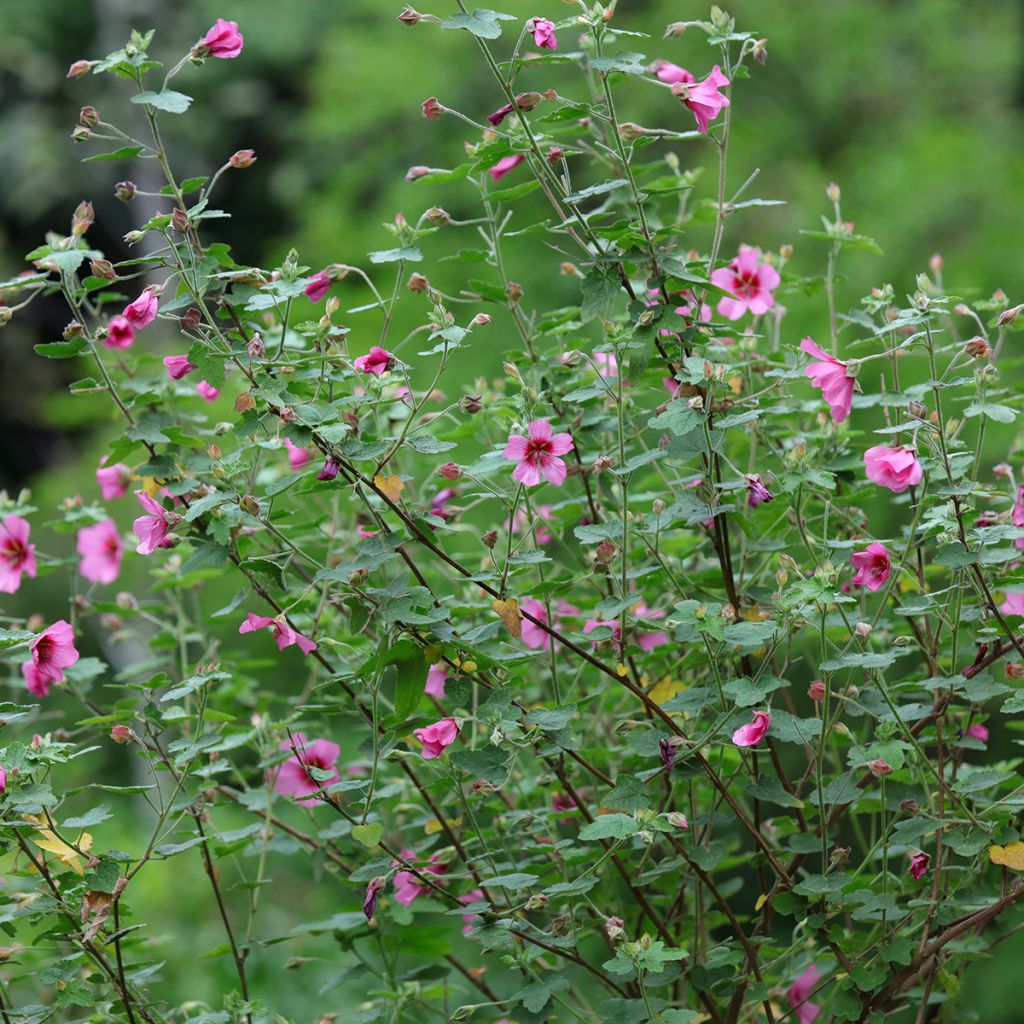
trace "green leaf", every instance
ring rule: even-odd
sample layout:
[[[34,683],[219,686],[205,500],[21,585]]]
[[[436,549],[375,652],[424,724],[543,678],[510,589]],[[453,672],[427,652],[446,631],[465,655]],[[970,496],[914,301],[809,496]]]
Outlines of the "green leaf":
[[[603,58],[595,59],[590,62],[592,67],[600,73],[605,74],[612,72],[619,72],[629,74],[643,75],[646,71],[645,60],[645,55],[632,52],[620,52],[609,58]]]
[[[470,13],[458,13],[451,16],[441,23],[441,29],[447,30],[463,29],[482,39],[496,39],[500,37],[502,32],[500,21],[516,20],[514,16],[496,12],[486,9],[475,9]]]
[[[581,311],[582,320],[586,321],[594,318],[607,316],[611,305],[619,295],[621,286],[617,271],[610,263],[600,263],[591,268],[581,281],[582,302]]]
[[[384,831],[383,825],[379,823],[369,823],[367,824],[354,825],[351,830],[351,834],[353,838],[367,849],[372,849],[376,848]]]
[[[418,262],[422,260],[422,253],[417,247],[410,246],[368,253],[371,263],[378,264],[397,262]]]
[[[63,341],[37,344],[33,346],[36,353],[47,358],[56,359],[63,359],[72,358],[88,350],[88,343],[81,337]]]
[[[113,813],[109,805],[103,804],[88,811],[81,816],[65,819],[61,824],[61,829],[81,829],[95,826],[113,817]]]
[[[129,160],[139,156],[143,152],[144,146],[129,146],[123,147],[114,151],[90,156],[83,159],[83,162],[107,161],[118,160]]]
[[[528,888],[537,882],[539,876],[527,873],[511,873],[502,875],[481,878],[481,884],[485,887],[491,887],[518,890]]]
[[[570,195],[565,198],[565,202],[575,204],[583,200],[606,194],[624,186],[628,186],[628,181],[625,179],[612,179],[590,186]]]
[[[699,428],[705,419],[700,411],[688,407],[685,401],[677,399],[670,402],[665,411],[648,421],[648,426],[667,430],[675,436],[684,436]]]
[[[487,746],[477,750],[460,750],[450,755],[450,761],[458,768],[477,778],[481,778],[497,788],[504,784],[508,776],[508,753],[500,747]]]
[[[185,113],[192,102],[192,97],[172,90],[165,90],[158,93],[150,91],[145,91],[132,96],[131,102],[150,106],[159,110],[172,113]]]
[[[580,840],[624,839],[635,834],[638,830],[637,820],[631,815],[617,813],[601,815],[581,829],[579,835]]]

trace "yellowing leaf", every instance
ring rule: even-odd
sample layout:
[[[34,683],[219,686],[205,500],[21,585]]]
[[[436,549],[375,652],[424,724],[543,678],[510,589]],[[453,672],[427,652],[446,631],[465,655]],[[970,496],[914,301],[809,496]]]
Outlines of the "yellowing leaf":
[[[153,477],[141,477],[142,490],[150,497],[156,497],[160,492],[162,485]]]
[[[404,484],[400,477],[396,475],[392,475],[385,477],[379,474],[373,477],[374,486],[392,502],[397,502],[404,488]]]
[[[436,834],[441,831],[443,827],[441,821],[436,818],[431,818],[426,823],[424,831],[427,836]],[[456,828],[462,825],[462,818],[446,819],[446,823],[449,828]]]
[[[990,861],[994,864],[1005,866],[1017,871],[1024,871],[1024,842],[1014,841],[1005,846],[993,845],[989,848]]]
[[[734,395],[738,395],[742,393],[744,380],[742,376],[737,375],[728,379],[728,384]]]
[[[658,705],[662,705],[670,701],[681,692],[685,688],[683,683],[670,677],[666,676],[654,685],[647,694],[651,700]]]
[[[768,899],[769,893],[762,893],[758,898],[755,904],[755,911],[760,911]]]
[[[82,833],[77,844],[77,850],[58,837],[49,828],[39,828],[39,836],[33,836],[33,842],[40,848],[55,855],[64,865],[70,868],[78,875],[84,874],[79,851],[84,854],[88,852],[93,842],[93,837],[88,833]]]
[[[518,601],[512,597],[505,600],[495,599],[492,603],[492,607],[503,621],[512,636],[517,640],[522,638],[522,614],[518,606]]]

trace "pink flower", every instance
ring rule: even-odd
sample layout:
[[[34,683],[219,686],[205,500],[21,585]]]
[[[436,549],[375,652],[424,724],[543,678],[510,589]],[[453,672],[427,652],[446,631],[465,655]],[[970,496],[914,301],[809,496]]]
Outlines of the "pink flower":
[[[312,457],[307,449],[294,445],[292,441],[286,438],[285,444],[288,454],[288,459],[292,472],[298,472],[310,461]]]
[[[597,352],[592,355],[593,362],[597,368],[598,374],[603,377],[617,377],[618,373],[618,366],[616,357],[614,353],[609,353]]]
[[[58,682],[64,678],[63,670],[78,662],[80,655],[74,645],[74,635],[71,625],[64,620],[59,620],[34,638],[29,644],[32,660],[21,667],[30,691],[40,696],[45,696],[50,683]]]
[[[356,358],[353,363],[354,368],[365,374],[381,376],[395,365],[396,359],[394,355],[385,349],[374,345],[368,354]]]
[[[7,774],[6,770],[2,767],[0,767],[0,794],[5,793],[7,786]]]
[[[990,736],[989,729],[984,725],[980,723],[973,723],[966,731],[966,735],[981,742],[987,742]]]
[[[1018,486],[1016,498],[1011,513],[1011,519],[1014,526],[1019,527],[1024,527],[1024,486]],[[1019,537],[1014,540],[1014,544],[1017,548],[1024,549],[1024,537]]]
[[[819,348],[810,337],[802,339],[800,346],[801,350],[816,358],[806,366],[806,374],[810,379],[813,386],[820,389],[823,397],[829,406],[832,419],[841,424],[850,414],[855,378],[849,375],[846,362],[829,355]]]
[[[889,489],[895,493],[899,493],[921,482],[923,471],[914,450],[905,446],[890,447],[885,445],[878,445],[867,450],[864,454],[865,471],[868,478],[878,485]]]
[[[123,552],[123,544],[115,522],[109,518],[101,522],[78,531],[76,544],[77,552],[80,556],[79,571],[84,578],[97,583],[109,584],[118,578]]]
[[[691,111],[694,115],[700,132],[707,133],[710,121],[717,117],[721,109],[730,105],[728,96],[721,94],[719,89],[731,83],[722,73],[717,63],[708,76],[701,82],[678,81],[672,86],[672,90]]]
[[[317,474],[317,480],[330,481],[335,479],[339,473],[340,467],[339,463],[331,458],[326,458],[323,466]]]
[[[28,691],[37,697],[44,698],[49,694],[51,680],[40,672],[32,661],[24,663],[20,666]]]
[[[754,721],[735,730],[732,736],[732,742],[738,747],[755,747],[767,733],[771,723],[771,716],[769,712],[759,711],[754,713]]]
[[[923,852],[919,852],[912,857],[909,871],[913,879],[918,880],[924,876],[930,865],[931,856]]]
[[[158,310],[158,300],[152,288],[146,288],[134,301],[124,308],[122,315],[134,329],[143,329],[155,320]]]
[[[378,531],[374,530],[368,530],[361,525],[357,525],[357,535],[362,541],[377,535]]]
[[[513,473],[513,480],[528,486],[539,484],[542,474],[551,484],[560,485],[566,480],[567,470],[564,460],[558,457],[575,448],[569,433],[552,434],[551,427],[547,419],[539,419],[528,423],[528,436],[510,435],[506,446],[502,453],[502,458],[519,462]]]
[[[238,57],[242,50],[245,37],[238,31],[238,23],[218,18],[214,25],[209,29],[200,46],[203,54],[222,59],[232,59]]]
[[[446,748],[454,742],[459,733],[458,724],[454,718],[444,718],[429,726],[414,730],[413,735],[419,740],[423,747],[422,754],[423,759],[434,759],[440,757]]]
[[[484,892],[480,889],[474,889],[469,892],[459,897],[459,902],[465,905],[476,903],[485,900]],[[463,932],[463,936],[468,936],[472,930],[474,923],[480,919],[480,915],[471,913],[461,915],[464,923]]]
[[[298,645],[303,654],[307,654],[317,649],[317,644],[294,629],[283,618],[270,618],[249,613],[238,629],[239,634],[250,633],[265,628],[271,628],[279,652],[292,645]]]
[[[196,393],[205,400],[210,403],[214,402],[219,396],[220,390],[211,386],[206,380],[202,380],[195,386]]]
[[[428,895],[431,891],[430,887],[420,882],[416,874],[410,871],[403,870],[396,873],[393,881],[395,892],[395,899],[404,905],[408,906],[417,898],[424,895]],[[445,865],[437,863],[437,853],[431,856],[429,864],[419,869],[421,874],[429,874],[440,875],[444,873]],[[402,850],[401,855],[406,862],[415,860],[415,854],[408,850]]]
[[[100,461],[100,465],[95,474],[97,482],[101,490],[102,498],[106,500],[123,497],[127,492],[131,477],[131,472],[127,466],[121,463],[117,463],[111,466],[106,466],[108,456],[103,456]]]
[[[162,505],[142,491],[136,491],[135,495],[147,514],[141,516],[134,520],[132,528],[140,542],[135,550],[140,554],[147,555],[152,553],[156,548],[169,546],[166,541],[168,533],[182,519],[178,514],[164,509]]]
[[[386,876],[375,876],[368,884],[364,898],[363,907],[363,913],[369,922],[373,917],[375,912],[378,894],[384,887],[387,881]]]
[[[695,76],[687,70],[673,63],[663,60],[656,61],[655,70],[657,78],[661,81],[669,84],[682,83],[690,84],[696,81]]]
[[[280,794],[305,798],[340,780],[336,765],[340,754],[339,745],[323,739],[310,741],[301,733],[293,733],[294,747],[291,740],[284,741],[278,746],[278,751],[292,751],[292,755],[277,768],[274,780],[274,791]],[[315,779],[310,772],[310,767],[332,772],[332,777],[321,780]]]
[[[424,690],[426,694],[438,700],[444,699],[445,695],[445,685],[448,673],[448,665],[444,662],[437,662],[430,666],[428,672]]]
[[[513,112],[516,108],[515,104],[509,103],[499,108],[487,116],[488,122],[493,126],[499,126],[509,114]]]
[[[799,1024],[812,1024],[820,1014],[820,1007],[816,1004],[809,1002],[810,997],[823,973],[812,963],[804,971],[793,983],[787,992],[787,1000],[791,1009],[796,1011],[796,1019]]]
[[[526,159],[524,154],[518,154],[505,157],[498,161],[489,171],[493,181],[497,182]]]
[[[311,301],[316,302],[320,301],[326,294],[332,283],[331,277],[327,274],[326,270],[322,270],[313,276],[306,285],[304,289],[304,293]]]
[[[889,578],[891,565],[890,556],[886,548],[880,542],[873,542],[864,550],[853,554],[850,558],[850,563],[857,571],[852,580],[853,585],[864,586],[874,592],[884,585]]]
[[[758,507],[761,503],[771,502],[774,497],[762,481],[759,474],[752,474],[745,477],[748,494],[748,503],[750,507],[754,508]]]
[[[167,370],[168,376],[173,380],[179,380],[198,367],[191,363],[186,356],[178,356],[168,356],[163,359],[163,363]]]
[[[103,340],[103,348],[131,348],[135,338],[135,328],[122,316],[112,316],[107,327],[107,335]]]
[[[538,17],[534,17],[527,22],[527,30],[533,33],[535,45],[540,48],[546,48],[557,51],[557,42],[554,31],[555,27],[554,23],[547,19]]]
[[[774,289],[780,284],[780,277],[776,269],[768,263],[760,262],[761,250],[748,246],[741,246],[738,254],[728,267],[720,267],[712,272],[711,280],[714,285],[730,293],[732,297],[724,297],[718,302],[717,311],[731,321],[739,320],[748,310],[755,315],[765,314],[774,303]]]
[[[552,810],[557,813],[562,813],[575,810],[577,805],[574,799],[567,794],[561,793],[555,793],[552,798]],[[572,816],[563,816],[558,819],[559,823],[569,823],[573,821]]]
[[[525,645],[532,649],[546,648],[553,642],[549,633],[540,626],[524,617],[522,621],[522,640]],[[544,624],[548,624],[547,610],[543,602],[535,599],[525,599],[521,606],[523,611],[537,619]],[[578,615],[580,610],[562,598],[557,605],[552,624],[555,629],[560,628],[560,620],[562,616]],[[559,648],[559,644],[554,642],[555,650]]]
[[[1001,613],[1005,615],[1024,616],[1024,593],[1007,592],[1006,599],[999,609]]]
[[[0,593],[14,593],[20,588],[22,573],[34,578],[37,573],[37,568],[34,545],[29,543],[30,525],[25,519],[13,514],[5,517],[0,525]]]
[[[453,517],[455,513],[447,504],[452,498],[456,497],[457,491],[453,488],[442,488],[431,500],[431,505],[430,514],[443,520],[447,521]]]

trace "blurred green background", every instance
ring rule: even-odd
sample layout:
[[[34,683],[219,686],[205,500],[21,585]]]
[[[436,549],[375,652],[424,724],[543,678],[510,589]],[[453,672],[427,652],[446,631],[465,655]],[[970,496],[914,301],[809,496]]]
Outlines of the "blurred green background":
[[[158,30],[153,52],[171,64],[219,17],[237,20],[246,38],[242,58],[184,70],[176,86],[196,98],[187,117],[163,119],[177,176],[209,173],[239,147],[257,150],[255,167],[226,175],[219,201],[233,218],[218,223],[238,262],[274,266],[293,245],[314,269],[330,261],[362,263],[365,252],[391,244],[381,225],[401,210],[411,220],[435,203],[458,215],[473,215],[470,187],[406,182],[410,165],[455,166],[474,130],[453,118],[424,122],[419,103],[431,94],[479,120],[500,103],[493,82],[468,36],[396,23],[400,3],[389,0],[318,2],[159,0],[0,0],[0,279],[24,270],[23,256],[52,228],[63,233],[80,198],[93,200],[98,218],[88,238],[114,259],[128,255],[120,237],[153,212],[149,200],[123,205],[112,198],[113,183],[130,172],[119,164],[78,162],[100,145],[72,143],[69,136],[84,103],[120,124],[141,114],[127,103],[127,88],[105,78],[64,79],[71,61],[101,56],[123,43],[131,28]],[[739,24],[768,38],[768,64],[735,86],[730,186],[736,188],[756,166],[761,173],[748,195],[785,200],[787,205],[746,210],[728,221],[724,253],[743,241],[769,248],[792,243],[794,270],[811,276],[823,272],[824,248],[798,231],[819,228],[828,181],[842,186],[844,216],[881,244],[885,255],[852,254],[841,261],[840,310],[853,305],[871,286],[891,281],[901,297],[936,251],[944,257],[946,282],[960,295],[986,295],[999,286],[1020,302],[1021,227],[1024,222],[1024,6],[1011,0],[867,0],[738,1],[726,5]],[[96,497],[93,471],[105,442],[118,428],[105,406],[65,395],[63,386],[82,374],[74,364],[38,359],[31,345],[57,339],[69,316],[57,300],[35,303],[0,333],[0,486],[12,491],[30,485],[44,514],[71,492]],[[143,873],[143,912],[167,931],[165,991],[202,1000],[231,975],[227,960],[188,961],[222,941],[196,858],[183,857],[169,870]],[[678,0],[621,0],[614,24],[651,35],[621,45],[704,73],[715,60],[698,31],[662,41],[667,22],[707,16],[706,5]],[[575,298],[576,280],[558,275],[559,255],[521,242],[509,247],[510,277],[523,283],[529,307],[547,308]],[[261,930],[272,935],[275,906],[305,906],[312,918],[335,913],[341,886],[309,887],[276,857]],[[300,951],[335,961],[303,967],[312,978],[290,985],[289,1005],[274,1007],[298,1021],[343,1008],[317,991],[338,969],[332,945],[305,943]],[[622,119],[685,130],[693,127],[664,91],[627,81],[616,92]],[[969,975],[980,1021],[1018,1021],[1013,974],[982,962]],[[496,317],[489,343],[461,353],[454,373],[461,382],[497,370],[511,330],[504,317]],[[441,232],[426,243],[424,267],[436,286],[457,294],[466,269],[434,258],[475,241]],[[825,335],[825,298],[790,295],[782,340]],[[66,600],[64,573],[55,573],[32,588],[32,608],[5,602],[2,611],[60,616]],[[253,989],[273,1002],[273,970],[300,948],[293,942],[253,956]],[[519,86],[575,95],[571,71],[555,67],[523,73]],[[503,0],[500,9],[521,16],[566,17],[573,9],[557,0]],[[713,161],[711,148],[697,140],[669,146],[685,168]],[[516,207],[516,223],[528,224],[545,213],[534,195]],[[451,0],[419,0],[419,10],[444,16],[455,8]],[[354,283],[336,290],[347,308],[366,299]],[[706,247],[707,229],[700,226],[680,247]],[[126,814],[122,844],[130,849],[138,836]],[[127,764],[120,750],[108,756],[112,773]],[[697,197],[711,196],[711,172],[698,184]],[[563,29],[561,49],[575,49],[571,29]],[[132,517],[123,503],[115,514],[125,528]],[[1020,953],[1007,945],[1000,962]]]

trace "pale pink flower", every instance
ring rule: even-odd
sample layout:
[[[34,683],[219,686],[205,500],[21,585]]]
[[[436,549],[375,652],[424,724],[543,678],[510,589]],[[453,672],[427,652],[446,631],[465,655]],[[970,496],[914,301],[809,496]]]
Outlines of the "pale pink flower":
[[[237,22],[222,19],[218,18],[199,45],[203,54],[222,59],[232,59],[238,57],[242,50],[245,37],[239,32]]]
[[[1018,486],[1017,491],[1016,500],[1013,505],[1011,513],[1011,519],[1014,526],[1019,527],[1024,527],[1024,486]],[[1020,549],[1024,549],[1024,537],[1019,537],[1014,540],[1014,545]]]
[[[396,359],[394,355],[387,350],[378,346],[373,346],[369,353],[355,359],[353,363],[354,368],[365,374],[381,376],[395,365]]]
[[[890,447],[886,445],[877,445],[865,451],[864,460],[866,475],[871,481],[896,493],[900,493],[922,481],[923,471],[914,450],[905,446]]]
[[[820,1007],[816,1004],[809,1002],[810,997],[820,979],[825,975],[812,963],[803,972],[793,983],[787,991],[787,1000],[791,1009],[794,1010],[798,1024],[812,1024],[820,1014]]]
[[[431,500],[430,515],[440,518],[446,522],[454,516],[456,512],[447,504],[450,500],[457,496],[457,491],[453,488],[444,488],[435,494]]]
[[[690,110],[694,115],[700,133],[707,133],[710,121],[717,117],[722,109],[730,105],[729,97],[719,91],[722,87],[730,85],[730,81],[722,73],[717,63],[706,78],[699,82],[678,81],[672,86],[672,90]]]
[[[414,729],[413,734],[420,742],[423,748],[421,755],[424,759],[434,759],[440,757],[446,748],[454,742],[459,733],[458,724],[455,719],[445,718],[424,728]]]
[[[146,288],[134,301],[124,308],[122,315],[134,329],[143,329],[155,320],[158,310],[158,300],[152,288]]]
[[[497,182],[525,160],[525,154],[519,154],[504,157],[488,171],[493,181]]]
[[[469,905],[486,900],[482,889],[476,888],[459,897],[459,902],[465,905]],[[474,923],[480,920],[479,914],[470,913],[461,915],[464,923],[463,932],[463,936],[468,936],[472,930]]]
[[[294,629],[283,618],[272,618],[248,613],[245,620],[241,623],[238,632],[242,634],[254,632],[261,629],[271,628],[279,652],[292,645],[297,645],[303,654],[307,654],[317,649],[317,644]]]
[[[2,767],[0,767],[0,794],[5,793],[7,786],[7,774],[6,770]]]
[[[131,478],[131,470],[121,462],[107,467],[108,456],[103,456],[100,461],[100,465],[95,474],[103,499],[108,500],[122,497],[126,494]]]
[[[920,880],[927,871],[930,865],[931,857],[927,853],[919,852],[912,857],[909,871],[914,880]]]
[[[598,373],[601,377],[617,377],[618,373],[618,365],[616,357],[614,353],[595,352],[592,357],[593,361],[597,369]]]
[[[658,79],[667,84],[684,83],[692,83],[696,81],[695,76],[687,70],[671,62],[664,60],[658,60],[655,65],[655,72]]]
[[[31,528],[29,522],[14,514],[5,517],[0,524],[0,593],[15,593],[20,587],[23,573],[33,578],[38,574],[34,545],[28,542]]]
[[[205,400],[210,403],[214,402],[220,395],[220,390],[211,386],[206,380],[202,380],[195,386],[196,393]]]
[[[1003,615],[1024,616],[1024,593],[1016,592],[1007,592],[1005,601],[1000,606],[1000,611]]]
[[[291,440],[286,438],[284,442],[287,450],[290,467],[292,472],[299,472],[307,463],[311,461],[312,456],[306,448],[296,446]]]
[[[557,51],[557,42],[554,31],[555,27],[554,23],[547,19],[539,17],[533,17],[527,23],[527,30],[533,33],[535,45],[540,48],[546,48]]]
[[[522,642],[531,649],[545,648],[553,643],[556,650],[561,646],[552,639],[547,631],[524,616],[522,623]],[[523,601],[521,605],[522,610],[546,625],[548,621],[547,610],[543,602],[530,598]],[[557,604],[551,624],[556,630],[561,627],[561,617],[579,615],[579,609],[560,598]]]
[[[135,550],[140,554],[147,555],[152,553],[156,548],[169,546],[167,542],[167,536],[171,529],[181,521],[181,517],[176,513],[169,511],[143,491],[136,491],[135,494],[139,502],[146,511],[146,514],[135,519],[132,528],[140,542]]]
[[[325,269],[312,276],[304,289],[304,293],[311,301],[316,302],[320,301],[326,294],[332,284],[332,280]]]
[[[132,325],[124,316],[116,315],[109,322],[106,336],[103,341],[104,347],[110,349],[129,349],[134,343],[135,331]]]
[[[165,357],[163,363],[167,370],[168,376],[173,380],[180,380],[189,373],[197,368],[195,364],[193,364],[188,360],[187,356],[178,355]]]
[[[732,294],[719,300],[717,311],[731,321],[739,320],[748,310],[755,315],[762,315],[770,309],[774,302],[774,290],[781,283],[778,271],[769,263],[760,261],[761,253],[758,248],[741,245],[738,255],[731,262],[729,266],[715,269],[711,276],[712,284]]]
[[[123,544],[115,522],[109,518],[99,523],[79,530],[77,535],[76,548],[80,557],[79,572],[85,578],[93,582],[109,584],[118,578],[123,552]]]
[[[732,742],[738,747],[755,747],[767,733],[771,723],[771,716],[769,712],[757,711],[754,715],[754,721],[738,728],[732,735]]]
[[[850,415],[855,378],[848,373],[848,364],[826,353],[808,337],[801,340],[800,349],[815,358],[808,364],[805,371],[813,386],[820,389],[824,399],[829,406],[832,419],[839,424]]]
[[[28,671],[23,664],[22,671],[30,690],[44,697],[50,683],[58,682],[64,678],[63,670],[78,662],[80,655],[74,645],[74,634],[71,626],[66,620],[59,620],[34,638],[29,645],[32,660],[27,664],[32,671]],[[37,689],[33,688],[33,683],[44,690],[40,693]]]
[[[410,871],[403,870],[397,872],[393,881],[396,901],[407,906],[420,896],[428,895],[431,891],[430,887],[420,882],[416,874]],[[421,874],[442,875],[446,866],[437,862],[438,855],[433,853],[430,859],[430,863],[418,869]],[[402,850],[401,855],[406,862],[415,861],[416,857],[411,850]]]
[[[424,689],[425,693],[438,700],[443,700],[445,696],[445,685],[449,670],[449,666],[444,662],[438,662],[431,665],[428,671],[426,682]]]
[[[966,731],[966,735],[981,742],[987,742],[989,739],[989,729],[984,725],[980,723],[973,723]]]
[[[274,791],[280,794],[301,797],[310,796],[338,781],[337,763],[340,753],[340,747],[332,742],[320,739],[310,741],[301,733],[293,733],[294,745],[290,739],[279,744],[278,751],[292,751],[291,756],[278,767],[274,779]],[[309,768],[315,768],[334,773],[329,779],[317,780],[311,774]]]
[[[567,470],[564,460],[558,457],[575,448],[569,433],[552,434],[551,427],[547,419],[538,419],[528,423],[528,436],[510,435],[506,446],[502,453],[503,458],[519,462],[513,473],[514,480],[527,486],[538,485],[542,476],[554,485],[560,485],[566,480]]]
[[[874,592],[883,586],[889,578],[891,562],[889,552],[880,542],[872,542],[865,550],[853,553],[850,558],[850,563],[857,571],[852,580],[853,585],[864,586]]]

